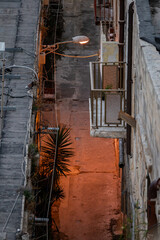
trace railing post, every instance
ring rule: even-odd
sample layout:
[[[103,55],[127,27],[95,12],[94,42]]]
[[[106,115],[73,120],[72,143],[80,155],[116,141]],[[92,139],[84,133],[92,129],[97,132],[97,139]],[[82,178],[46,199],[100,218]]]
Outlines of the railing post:
[[[93,67],[93,63],[92,62],[88,63],[90,64],[90,73],[91,87],[91,92],[94,88],[94,80]]]
[[[90,69],[91,91],[91,103],[90,101],[92,127],[94,126],[94,127],[98,128],[103,126],[114,127],[122,127],[122,122],[124,127],[124,121],[116,121],[119,119],[117,119],[116,119],[113,114],[113,120],[109,120],[111,116],[108,116],[110,109],[109,101],[113,101],[110,99],[115,99],[114,104],[116,104],[115,100],[116,102],[117,100],[116,110],[112,109],[116,115],[117,112],[117,118],[118,118],[118,113],[121,109],[123,111],[125,110],[124,105],[125,107],[125,91],[122,87],[120,88],[115,86],[115,88],[105,90],[103,84],[104,70],[102,66],[116,66],[120,71],[122,75],[117,75],[120,79],[123,75],[121,71],[124,67],[124,63],[122,62],[90,62]],[[102,99],[102,98],[104,94],[104,99]],[[105,108],[108,107],[107,109]],[[114,97],[115,94],[115,98]]]
[[[96,94],[96,98],[95,96],[96,102],[96,128],[98,128],[98,101],[97,92],[95,92]]]
[[[91,112],[92,122],[92,126],[94,123],[94,93],[91,89]]]
[[[100,64],[98,62],[98,89],[100,89]]]
[[[94,90],[96,87],[96,63],[94,63],[94,77],[93,75],[94,79]]]
[[[102,127],[102,96],[103,92],[101,92],[100,95],[100,106],[101,104],[100,109],[100,124]]]

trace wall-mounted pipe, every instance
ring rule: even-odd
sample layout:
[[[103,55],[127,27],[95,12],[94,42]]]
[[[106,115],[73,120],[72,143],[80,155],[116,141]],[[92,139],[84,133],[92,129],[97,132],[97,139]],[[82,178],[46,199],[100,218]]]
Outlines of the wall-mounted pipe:
[[[123,168],[125,164],[124,161],[124,143],[123,139],[119,139],[119,167],[122,168]]]
[[[134,6],[134,2],[132,2],[129,6],[129,14],[128,31],[128,58],[127,79],[127,112],[130,116],[131,114],[131,108],[132,90],[132,46],[133,28],[133,15],[134,11],[133,6]],[[130,127],[127,123],[127,143],[126,141],[127,149],[127,154],[130,155],[131,155],[131,125]]]

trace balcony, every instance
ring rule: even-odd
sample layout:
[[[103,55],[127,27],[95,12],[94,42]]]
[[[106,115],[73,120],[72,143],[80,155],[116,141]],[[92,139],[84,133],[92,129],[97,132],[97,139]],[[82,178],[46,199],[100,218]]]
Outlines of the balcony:
[[[45,99],[54,100],[55,96],[55,94],[54,81],[52,80],[44,80],[43,83],[43,99]]]
[[[108,0],[94,0],[94,4],[95,16],[95,22],[98,26],[100,23],[101,22],[105,22],[105,24],[112,24],[113,22],[113,10],[112,1]]]
[[[90,132],[91,136],[113,138],[125,138],[126,131],[125,128],[125,122],[118,118],[119,112],[125,110],[125,91],[123,82],[124,74],[124,62],[90,62],[90,73],[91,89],[91,93],[89,101],[90,113]]]

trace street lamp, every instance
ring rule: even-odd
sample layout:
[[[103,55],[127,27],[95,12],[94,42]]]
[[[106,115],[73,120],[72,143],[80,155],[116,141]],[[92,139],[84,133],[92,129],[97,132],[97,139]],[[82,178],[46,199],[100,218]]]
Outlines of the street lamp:
[[[48,52],[47,54],[54,52],[57,50],[58,50],[60,44],[73,43],[75,43],[83,45],[89,42],[89,38],[86,36],[85,36],[81,35],[83,36],[78,36],[72,37],[72,40],[68,41],[58,42],[54,44],[50,45],[42,45],[43,48],[41,49],[40,53],[47,52]]]
[[[89,42],[89,38],[86,36],[76,36],[72,38],[72,42],[74,43],[78,43],[82,45],[88,43]]]

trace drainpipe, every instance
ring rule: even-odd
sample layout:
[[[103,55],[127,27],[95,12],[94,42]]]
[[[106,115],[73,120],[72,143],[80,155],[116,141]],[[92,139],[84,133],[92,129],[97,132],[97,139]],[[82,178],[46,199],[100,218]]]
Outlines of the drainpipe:
[[[122,168],[124,167],[124,144],[123,139],[119,139],[119,167]]]
[[[131,110],[132,88],[132,45],[133,27],[133,15],[134,11],[133,6],[134,6],[134,2],[132,2],[129,6],[129,12],[128,10],[129,15],[128,30],[128,60],[127,77],[127,112],[130,116],[131,114]],[[130,127],[127,123],[127,143],[126,141],[127,149],[127,154],[130,155],[131,155],[131,125]]]
[[[124,0],[120,0],[119,5],[120,3],[119,19],[119,62],[121,62],[120,66],[121,66],[119,74],[119,88],[123,88],[124,84],[123,79],[124,74],[123,71],[124,70],[122,62],[123,62],[124,58],[124,14],[125,10],[123,9],[125,9]]]

